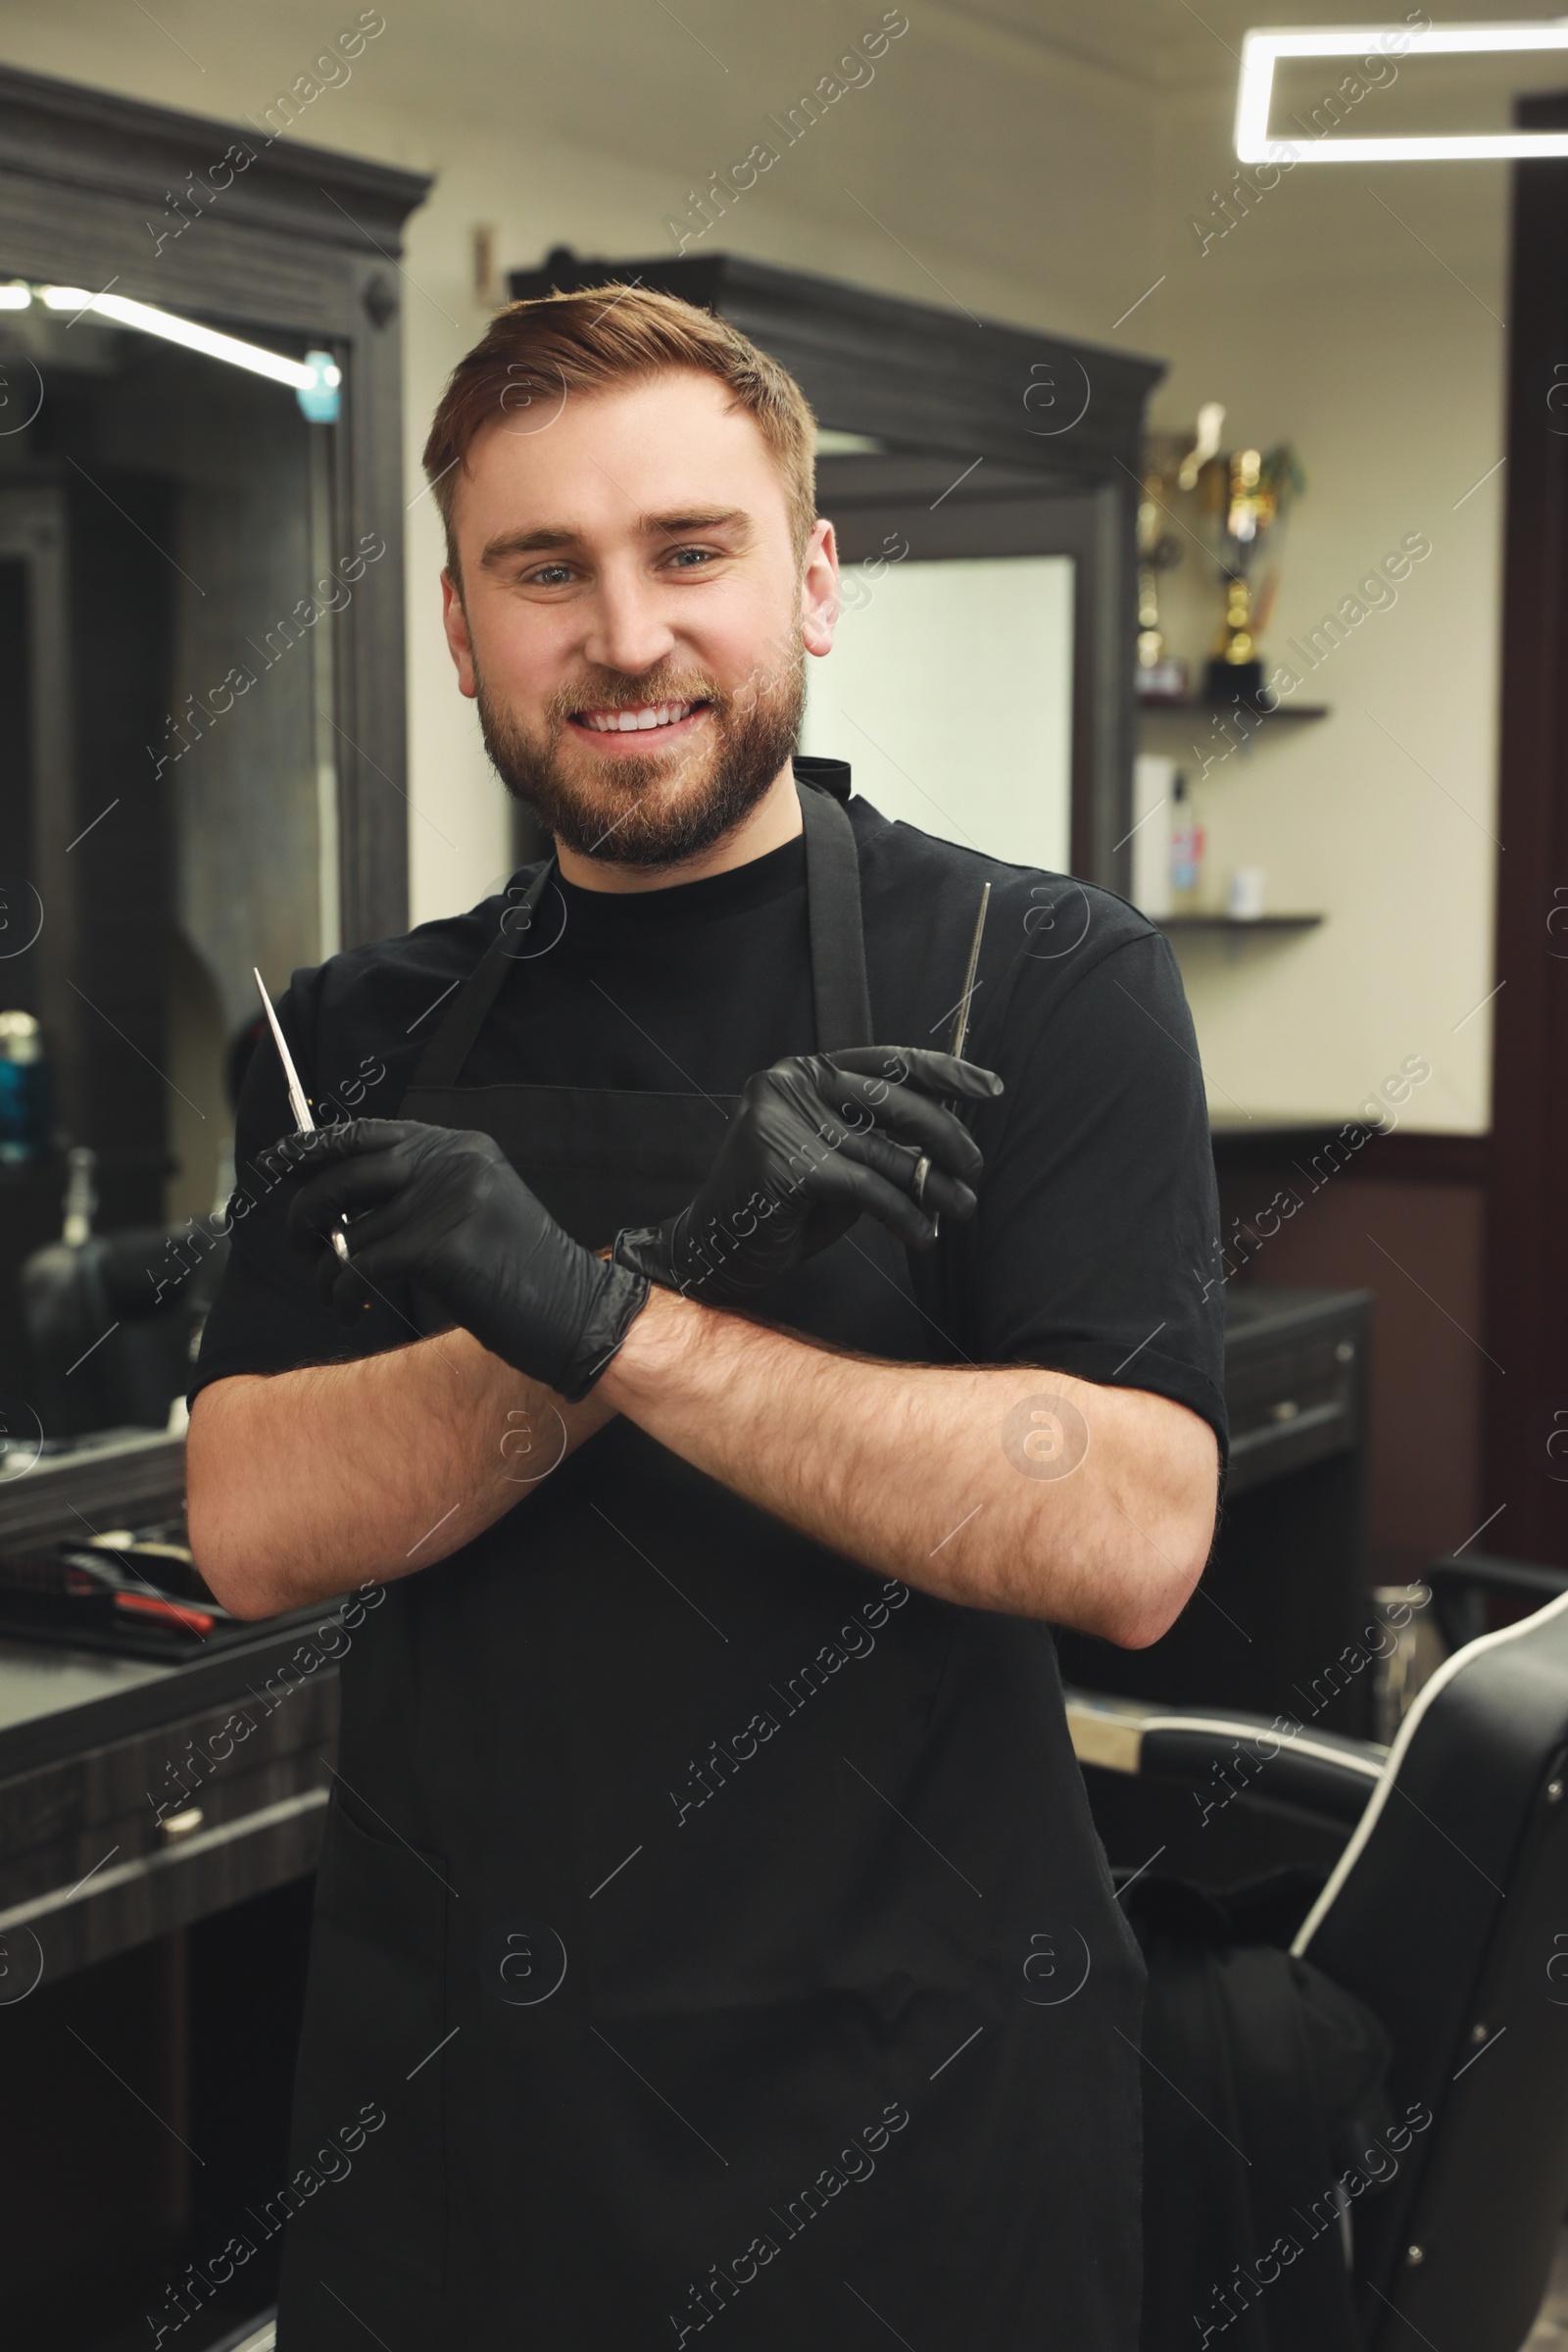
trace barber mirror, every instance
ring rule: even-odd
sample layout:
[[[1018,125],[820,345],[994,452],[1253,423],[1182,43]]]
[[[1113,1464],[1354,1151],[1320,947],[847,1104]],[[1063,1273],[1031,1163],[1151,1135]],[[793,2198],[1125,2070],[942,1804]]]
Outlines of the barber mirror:
[[[1070,858],[1074,564],[1064,554],[919,560],[903,532],[892,531],[874,555],[844,567],[841,614],[832,652],[809,665],[803,751],[851,760],[858,788],[886,815],[1003,859],[1064,872]]]
[[[803,751],[851,760],[858,788],[886,815],[1002,859],[1056,872],[1083,871],[1083,819],[1095,759],[1095,698],[1087,683],[1095,618],[1090,595],[1094,525],[1089,502],[1069,484],[1050,483],[956,451],[945,457],[900,450],[858,436],[824,430],[818,436],[818,505],[835,524],[841,566],[841,611],[832,652],[808,663]]]
[[[0,1376],[7,1467],[111,1428],[166,1426],[182,1399],[192,1347],[220,1265],[222,1210],[232,1182],[232,1091],[255,1041],[255,964],[274,990],[339,946],[335,623],[385,548],[373,532],[347,543],[337,515],[339,358],[267,327],[217,334],[192,317],[20,277],[7,282],[0,259]]]

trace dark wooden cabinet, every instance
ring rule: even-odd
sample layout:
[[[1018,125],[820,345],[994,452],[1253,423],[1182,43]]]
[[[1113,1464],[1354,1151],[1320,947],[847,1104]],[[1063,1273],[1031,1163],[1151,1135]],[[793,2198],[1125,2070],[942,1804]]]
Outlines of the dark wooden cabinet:
[[[15,1984],[32,1968],[49,1981],[315,1871],[337,1739],[337,1673],[328,1663],[305,1678],[290,1663],[309,1639],[302,1626],[194,1669],[164,1672],[156,1682],[113,1690],[121,1660],[87,1661],[0,1642],[0,1709],[23,1683],[35,1695],[57,1676],[79,1688],[102,1673],[103,1696],[0,1732],[0,1938]],[[8,1757],[38,1746],[46,1735],[48,1751],[21,1770],[8,1770]],[[116,1738],[112,1726],[128,1715],[151,1717]]]
[[[0,2282],[0,2340],[74,2352],[119,2352],[180,2314],[165,2297],[189,2261],[208,2266],[237,2230],[250,2230],[257,2255],[204,2309],[200,2344],[268,2304],[275,2293],[277,2246],[243,2216],[265,2206],[286,2178],[288,2114],[308,1958],[312,1889],[336,1747],[338,1674],[310,1622],[264,1628],[229,1654],[172,1667],[0,1642],[0,2075],[9,2126],[0,2165],[7,2257]]]
[[[1202,1583],[1176,1626],[1152,1648],[1134,1653],[1074,1634],[1057,1637],[1063,1679],[1079,1687],[1173,1703],[1208,1702],[1318,1722],[1327,1729],[1365,1736],[1370,1730],[1371,1675],[1347,1672],[1341,1655],[1367,1624],[1364,1491],[1366,1363],[1371,1296],[1368,1292],[1254,1288],[1234,1290],[1227,1299],[1226,1392],[1233,1448],[1213,1553]]]

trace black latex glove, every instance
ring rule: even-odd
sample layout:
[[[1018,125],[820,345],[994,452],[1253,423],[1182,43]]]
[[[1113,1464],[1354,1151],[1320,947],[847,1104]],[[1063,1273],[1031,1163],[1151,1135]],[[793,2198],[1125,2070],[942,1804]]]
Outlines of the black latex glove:
[[[1001,1078],[978,1066],[930,1050],[873,1047],[785,1059],[750,1078],[712,1167],[693,1202],[660,1226],[623,1230],[614,1244],[614,1260],[663,1286],[710,1301],[747,1301],[795,1263],[826,1248],[867,1211],[909,1247],[928,1247],[935,1237],[934,1211],[959,1220],[973,1214],[984,1156],[944,1098],[989,1101],[1004,1092]]]
[[[412,1122],[366,1119],[286,1138],[275,1154],[307,1176],[288,1210],[288,1236],[305,1250],[322,1250],[336,1221],[346,1216],[351,1262],[343,1267],[328,1253],[321,1276],[339,1317],[353,1321],[375,1296],[398,1295],[435,1302],[438,1322],[459,1323],[501,1358],[573,1401],[584,1396],[621,1344],[648,1296],[647,1278],[598,1257],[572,1240],[540,1204],[489,1136]]]

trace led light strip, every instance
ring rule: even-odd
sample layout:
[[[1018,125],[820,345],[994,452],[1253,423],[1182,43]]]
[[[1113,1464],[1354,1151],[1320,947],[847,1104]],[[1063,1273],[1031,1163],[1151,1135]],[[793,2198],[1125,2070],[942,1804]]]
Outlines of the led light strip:
[[[1288,58],[1509,53],[1568,50],[1568,21],[1510,24],[1444,24],[1419,30],[1406,24],[1305,29],[1253,29],[1245,33],[1236,121],[1236,153],[1241,163],[1378,162],[1544,158],[1568,155],[1568,131],[1515,131],[1493,134],[1279,140],[1268,135],[1275,61]]]
[[[147,333],[306,393],[317,392],[322,385],[335,390],[343,378],[335,363],[319,368],[308,361],[296,361],[130,298],[56,285],[33,286],[18,281],[0,286],[0,311],[27,309],[35,298],[50,312],[91,313],[110,321]]]

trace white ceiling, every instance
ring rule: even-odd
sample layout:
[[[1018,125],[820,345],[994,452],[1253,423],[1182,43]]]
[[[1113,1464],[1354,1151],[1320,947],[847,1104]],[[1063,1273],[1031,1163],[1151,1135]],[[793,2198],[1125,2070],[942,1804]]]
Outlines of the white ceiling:
[[[1405,11],[1399,4],[1362,11],[1343,0],[1293,0],[1289,6],[1270,6],[1267,0],[1205,0],[1197,8],[1187,0],[944,0],[951,12],[1000,26],[1047,50],[1090,59],[1114,73],[1162,87],[1206,87],[1218,82],[1234,85],[1243,32],[1253,27],[1306,27],[1401,22]],[[1462,0],[1462,6],[1438,9],[1438,21],[1484,23],[1555,22],[1555,12],[1507,0]],[[1552,79],[1565,78],[1560,64]]]
[[[710,146],[714,167],[744,153],[770,111],[784,109],[833,68],[838,55],[882,17],[876,0],[797,0],[785,7],[749,0],[387,0],[388,30],[358,68],[365,84],[404,107],[523,134],[546,131],[660,169]],[[908,0],[909,30],[884,57],[877,71],[906,93],[956,66],[1047,88],[1104,74],[1143,96],[1183,90],[1227,99],[1235,87],[1242,35],[1250,24],[1327,25],[1356,19],[1344,0]],[[151,78],[171,103],[201,111],[221,84],[249,88],[259,110],[312,61],[332,27],[318,0],[273,0],[261,12],[247,0],[164,0],[154,13],[115,0],[0,0],[0,53],[20,63],[71,36],[79,79],[147,90]],[[1568,82],[1568,67],[1520,59],[1473,67],[1484,83],[1500,72],[1512,88]],[[1465,0],[1449,13],[1487,23],[1549,17],[1513,0]],[[933,169],[945,160],[937,111]]]
[[[1108,335],[1185,236],[1184,221],[1226,171],[1241,37],[1252,23],[1344,23],[1344,0],[904,0],[910,27],[877,62],[875,90],[843,98],[825,130],[765,181],[725,242],[772,259],[810,258],[826,273],[1021,319],[1045,318],[1093,339]],[[883,16],[881,0],[381,0],[387,29],[359,58],[349,87],[313,105],[297,135],[434,172],[443,189],[416,233],[448,246],[420,266],[467,283],[466,223],[498,220],[508,267],[534,259],[555,239],[620,258],[671,249],[667,221],[710,171],[727,170]],[[261,113],[355,16],[357,2],[217,0],[0,0],[0,58],[234,122]],[[1409,273],[1411,238],[1423,238],[1461,277],[1495,246],[1503,169],[1466,166],[1467,205],[1452,212],[1453,166],[1401,169],[1403,225],[1339,169],[1303,173],[1288,208],[1296,234],[1288,265],[1298,280],[1374,265],[1387,247],[1395,275]],[[1500,123],[1512,89],[1568,85],[1568,60],[1464,60],[1467,87]],[[1448,14],[1509,22],[1525,12],[1508,0],[1448,0]],[[1402,71],[1397,95],[1377,102],[1396,132],[1418,77]],[[1169,337],[1170,324],[1152,305],[1128,333]]]

